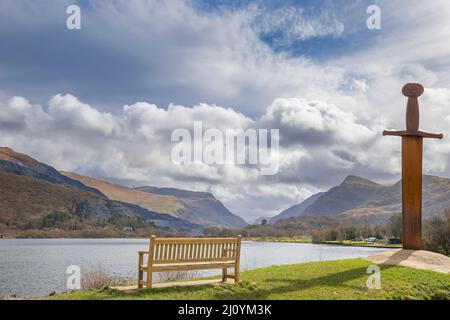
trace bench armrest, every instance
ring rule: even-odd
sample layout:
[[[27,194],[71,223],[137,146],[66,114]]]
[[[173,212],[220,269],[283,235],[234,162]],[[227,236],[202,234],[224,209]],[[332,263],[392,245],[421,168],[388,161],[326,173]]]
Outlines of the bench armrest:
[[[148,256],[148,251],[138,251],[138,263],[139,267],[144,264],[144,257],[146,253]]]

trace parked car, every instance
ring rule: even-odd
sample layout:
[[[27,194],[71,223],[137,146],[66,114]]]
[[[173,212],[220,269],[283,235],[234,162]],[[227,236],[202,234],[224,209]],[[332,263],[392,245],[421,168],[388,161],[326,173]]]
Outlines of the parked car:
[[[400,244],[402,243],[401,239],[393,237],[391,237],[390,239],[389,237],[388,243],[391,244]]]
[[[368,237],[370,238],[366,238],[365,241],[369,243],[373,243],[377,242],[377,238],[375,237]]]

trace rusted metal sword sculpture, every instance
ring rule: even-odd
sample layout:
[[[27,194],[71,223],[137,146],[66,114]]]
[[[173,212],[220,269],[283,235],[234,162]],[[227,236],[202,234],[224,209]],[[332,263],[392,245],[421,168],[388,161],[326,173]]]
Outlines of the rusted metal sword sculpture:
[[[443,134],[436,134],[419,131],[419,110],[418,97],[422,95],[424,89],[422,85],[414,83],[410,83],[403,86],[402,93],[408,98],[406,116],[406,130],[402,131],[383,131],[384,136],[402,136],[402,204],[403,226],[403,249],[420,250],[422,246],[421,224],[422,220],[422,169],[423,147],[423,138],[443,139]]]

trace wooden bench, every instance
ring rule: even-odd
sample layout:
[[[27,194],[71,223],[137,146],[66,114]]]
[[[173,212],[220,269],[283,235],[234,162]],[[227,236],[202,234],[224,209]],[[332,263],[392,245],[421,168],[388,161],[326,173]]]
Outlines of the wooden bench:
[[[138,268],[138,288],[152,288],[152,277],[154,272],[215,269],[222,269],[222,279],[224,282],[228,278],[234,279],[236,283],[239,282],[240,272],[240,262],[241,236],[234,238],[158,238],[155,236],[150,236],[149,251],[139,251]],[[228,274],[228,268],[234,268],[234,274]],[[144,280],[144,272],[146,272],[146,280]]]

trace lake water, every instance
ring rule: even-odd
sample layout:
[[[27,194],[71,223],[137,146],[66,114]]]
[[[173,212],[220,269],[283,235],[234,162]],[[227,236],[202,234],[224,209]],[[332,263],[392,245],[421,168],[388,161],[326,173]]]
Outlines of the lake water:
[[[131,277],[137,279],[137,250],[148,250],[148,240],[144,239],[0,239],[0,295],[14,295],[28,297],[47,295],[54,291],[66,291],[67,267],[71,265],[78,265],[82,270],[91,270],[100,265],[108,272],[116,277],[127,278]],[[305,262],[331,260],[349,258],[364,257],[386,249],[321,245],[311,244],[256,242],[243,242],[241,256],[241,270],[253,269],[266,266],[292,264]],[[208,275],[219,274],[221,270],[201,271],[198,275]]]

